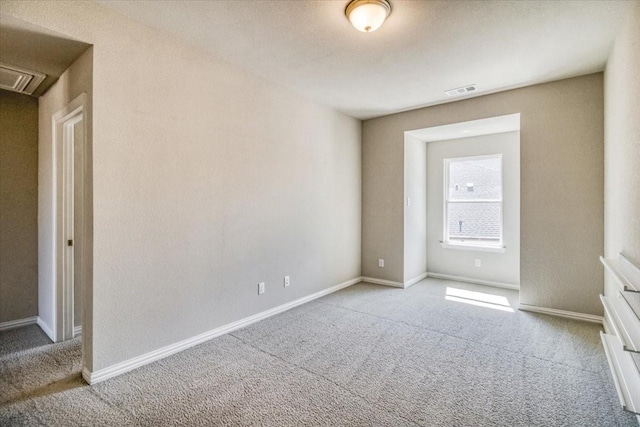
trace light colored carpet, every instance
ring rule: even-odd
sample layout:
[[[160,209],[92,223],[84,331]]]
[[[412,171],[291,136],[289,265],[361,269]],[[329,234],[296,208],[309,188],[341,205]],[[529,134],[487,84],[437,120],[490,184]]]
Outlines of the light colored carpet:
[[[51,344],[52,342],[44,332],[36,324],[22,327],[0,332],[0,357],[11,354],[16,352]]]
[[[393,426],[637,426],[633,415],[621,411],[599,339],[600,326],[517,311],[509,312],[445,299],[448,287],[490,294],[516,307],[516,292],[438,280],[428,279],[404,291],[362,283],[89,388],[79,376],[80,340],[22,351],[0,358],[0,425],[210,425],[237,426],[244,425],[291,426],[306,425]]]

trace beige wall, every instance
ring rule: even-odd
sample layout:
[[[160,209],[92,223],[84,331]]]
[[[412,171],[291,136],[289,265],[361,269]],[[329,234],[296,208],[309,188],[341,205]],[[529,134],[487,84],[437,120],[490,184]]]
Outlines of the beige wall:
[[[640,2],[631,2],[625,22],[621,29],[606,67],[604,84],[605,92],[605,256],[614,258],[622,251],[635,265],[640,265],[640,77]],[[611,295],[613,282],[607,277],[607,293]]]
[[[519,286],[520,264],[520,164],[519,131],[425,143],[427,150],[427,190],[428,194],[427,211],[427,228],[428,272],[516,286]],[[478,156],[502,153],[503,195],[503,243],[506,248],[503,253],[490,252],[464,249],[443,248],[440,242],[443,238],[444,208],[443,204],[444,176],[444,159],[450,158]],[[481,267],[475,267],[475,259],[480,259]]]
[[[603,271],[597,260],[603,249],[603,75],[599,73],[586,76],[518,89],[369,120],[363,123],[363,190],[363,226],[362,267],[363,275],[395,281],[403,280],[403,155],[404,131],[521,112],[521,303],[598,315],[603,313],[597,295],[602,292]],[[378,269],[375,262],[379,256],[387,260],[385,269]]]
[[[93,361],[92,370],[101,369],[360,276],[361,123],[253,76],[164,34],[140,25],[92,2],[39,2],[3,1],[0,11],[93,44],[93,225]],[[266,294],[257,296],[257,282],[266,281]],[[282,287],[283,275],[291,275],[291,287]]]
[[[38,99],[21,94],[0,90],[0,323],[37,316],[38,312],[38,242],[37,238],[38,138]]]

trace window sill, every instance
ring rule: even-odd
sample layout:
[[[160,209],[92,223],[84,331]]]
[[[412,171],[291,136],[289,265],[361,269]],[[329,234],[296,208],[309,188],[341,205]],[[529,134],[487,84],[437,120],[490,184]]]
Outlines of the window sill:
[[[440,241],[441,246],[446,249],[454,249],[461,250],[478,251],[499,253],[504,253],[506,249],[506,246],[491,245],[487,245],[468,243],[452,243]]]

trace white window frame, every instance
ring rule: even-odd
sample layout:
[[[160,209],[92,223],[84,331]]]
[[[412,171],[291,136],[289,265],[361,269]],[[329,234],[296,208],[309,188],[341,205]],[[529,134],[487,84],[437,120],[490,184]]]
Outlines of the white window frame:
[[[502,154],[492,154],[475,156],[450,158],[444,159],[443,213],[443,240],[440,242],[443,248],[497,252],[505,252],[505,247],[503,244],[504,220],[504,177],[503,158]],[[500,199],[463,199],[449,200],[449,192],[450,176],[449,171],[451,162],[457,162],[475,160],[481,160],[484,159],[500,159],[501,164],[500,173]],[[451,240],[449,236],[448,222],[449,210],[449,203],[480,203],[483,202],[500,202],[500,234],[498,242],[492,242],[472,240],[468,241],[460,240]]]

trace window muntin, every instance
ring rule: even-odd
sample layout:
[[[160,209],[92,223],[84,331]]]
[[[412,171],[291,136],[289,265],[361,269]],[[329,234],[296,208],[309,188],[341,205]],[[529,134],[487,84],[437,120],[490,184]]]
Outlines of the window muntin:
[[[445,159],[444,238],[445,243],[461,245],[490,246],[502,246],[503,215],[502,196],[502,155],[495,155]]]

